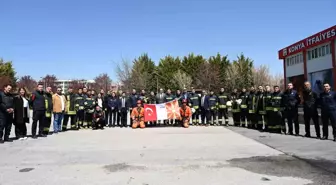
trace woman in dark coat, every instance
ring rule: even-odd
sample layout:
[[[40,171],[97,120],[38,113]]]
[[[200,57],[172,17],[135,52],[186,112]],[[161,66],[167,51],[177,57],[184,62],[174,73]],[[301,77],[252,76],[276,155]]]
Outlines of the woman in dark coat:
[[[16,137],[20,140],[24,140],[27,139],[27,132],[26,123],[29,123],[29,104],[28,99],[26,96],[26,90],[23,88],[19,88],[19,95],[17,95],[14,99],[14,117],[15,133]]]

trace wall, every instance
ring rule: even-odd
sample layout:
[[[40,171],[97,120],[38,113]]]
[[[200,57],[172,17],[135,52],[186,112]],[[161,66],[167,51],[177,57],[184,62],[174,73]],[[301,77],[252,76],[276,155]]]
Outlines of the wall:
[[[330,55],[326,55],[326,56],[315,59],[309,60],[307,62],[307,73],[315,72],[316,71],[321,71],[323,70],[332,68],[332,56]]]
[[[286,66],[286,77],[289,77],[296,76],[304,74],[303,65],[303,63],[298,63],[300,64],[296,64],[291,66]]]

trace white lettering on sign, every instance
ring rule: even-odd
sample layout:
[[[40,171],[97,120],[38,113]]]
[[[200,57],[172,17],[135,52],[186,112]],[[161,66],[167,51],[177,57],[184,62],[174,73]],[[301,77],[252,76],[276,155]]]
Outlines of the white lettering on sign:
[[[317,35],[309,38],[288,48],[288,51],[286,47],[283,51],[283,56],[286,56],[298,51],[299,51],[305,48],[305,47],[309,47],[309,46],[317,44],[323,41],[331,38],[336,36],[336,29],[334,28],[330,30],[329,31],[320,33]]]
[[[301,42],[293,46],[288,49],[289,53],[291,53],[295,52],[304,48],[305,46],[304,42]]]
[[[308,38],[306,41],[307,46],[316,44],[327,39],[334,37],[336,34],[336,30],[334,29],[330,30],[328,32],[320,33],[320,34],[315,36],[311,38]]]

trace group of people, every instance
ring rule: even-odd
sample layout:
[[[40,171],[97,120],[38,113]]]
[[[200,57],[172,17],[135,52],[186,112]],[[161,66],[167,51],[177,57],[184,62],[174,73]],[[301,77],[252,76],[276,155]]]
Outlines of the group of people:
[[[274,86],[272,93],[270,86],[258,86],[257,90],[253,87],[251,87],[249,93],[243,88],[241,93],[238,94],[236,89],[231,95],[231,108],[233,117],[234,125],[257,129],[262,131],[266,131],[285,134],[294,135],[293,130],[293,124],[294,124],[295,135],[299,136],[300,132],[298,115],[299,105],[303,104],[305,128],[305,137],[311,137],[310,128],[310,121],[313,120],[316,133],[316,138],[324,140],[328,139],[329,133],[328,127],[330,122],[332,127],[333,141],[336,141],[336,95],[328,83],[323,84],[324,91],[319,94],[313,91],[312,90],[310,82],[306,81],[304,84],[304,88],[301,98],[297,91],[293,89],[293,84],[289,83],[285,91],[281,92],[279,86]],[[318,109],[320,108],[322,121],[322,131],[323,135],[321,138]]]
[[[239,94],[236,88],[231,93],[222,88],[217,94],[212,90],[208,93],[204,89],[199,95],[193,87],[190,93],[185,88],[182,93],[179,89],[173,94],[169,88],[165,93],[162,88],[157,94],[152,91],[148,95],[144,89],[139,94],[134,88],[130,94],[122,91],[115,92],[109,91],[105,94],[103,89],[98,94],[93,90],[89,90],[85,87],[77,89],[77,94],[70,86],[66,93],[62,95],[62,89],[58,88],[54,95],[50,86],[43,89],[43,85],[39,84],[35,92],[29,98],[24,88],[19,88],[18,95],[12,96],[11,91],[11,85],[5,85],[3,90],[0,94],[0,143],[13,141],[9,138],[12,125],[14,123],[16,137],[21,140],[27,139],[27,132],[26,123],[29,123],[29,110],[33,109],[32,138],[47,137],[53,116],[53,130],[55,134],[67,130],[69,120],[71,130],[78,130],[82,128],[102,129],[106,126],[111,127],[121,127],[144,128],[148,125],[155,126],[159,124],[175,124],[187,128],[191,125],[200,126],[229,126],[229,114],[231,110],[234,126],[246,127],[271,132],[293,135],[293,122],[295,135],[299,135],[298,107],[303,102],[306,137],[311,137],[310,130],[310,119],[314,122],[317,138],[327,139],[329,120],[333,129],[334,141],[336,141],[336,93],[331,91],[329,83],[324,84],[324,92],[320,94],[313,92],[309,82],[305,82],[305,86],[302,99],[293,87],[293,83],[289,83],[286,90],[281,92],[279,86],[274,86],[272,92],[270,86],[258,86],[257,90],[251,86],[248,93],[244,87]],[[177,99],[180,107],[180,119],[170,120],[147,122],[144,121],[144,111],[143,104],[158,104],[171,101]],[[321,138],[318,110],[320,106],[323,125],[323,137]],[[286,129],[286,120],[287,120],[288,133]],[[37,135],[37,124],[39,126]]]

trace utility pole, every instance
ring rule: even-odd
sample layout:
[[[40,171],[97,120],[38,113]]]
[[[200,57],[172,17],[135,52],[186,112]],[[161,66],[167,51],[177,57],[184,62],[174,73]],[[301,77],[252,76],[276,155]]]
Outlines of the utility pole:
[[[157,94],[158,92],[158,76],[156,76],[157,84]]]

